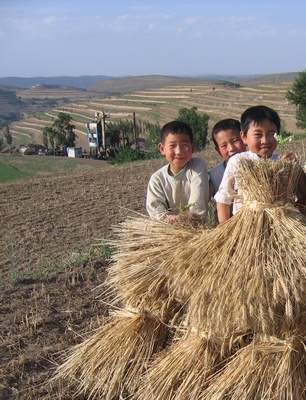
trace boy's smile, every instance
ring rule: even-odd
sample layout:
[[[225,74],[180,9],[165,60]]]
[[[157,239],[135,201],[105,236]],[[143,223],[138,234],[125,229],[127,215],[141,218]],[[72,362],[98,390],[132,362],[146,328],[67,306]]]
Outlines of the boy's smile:
[[[169,133],[165,139],[165,143],[159,143],[159,149],[161,154],[165,156],[170,165],[170,170],[174,175],[184,168],[187,163],[191,159],[195,146],[193,142],[192,144],[188,135],[184,133],[176,134]]]
[[[219,154],[224,160],[228,161],[230,157],[238,153],[246,151],[246,147],[242,140],[241,141],[240,132],[232,129],[226,129],[228,130],[223,130],[217,133],[215,137],[216,142],[218,143],[218,147],[215,148]]]
[[[259,157],[270,158],[274,152],[277,146],[277,141],[275,135],[277,133],[277,127],[273,123],[268,120],[265,120],[258,125],[250,124],[247,133],[245,134],[241,131],[241,136],[243,141],[248,147],[250,151],[258,155]]]

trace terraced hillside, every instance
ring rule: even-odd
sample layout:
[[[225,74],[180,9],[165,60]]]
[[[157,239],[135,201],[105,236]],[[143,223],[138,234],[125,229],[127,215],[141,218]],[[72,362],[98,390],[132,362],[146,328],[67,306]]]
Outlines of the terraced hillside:
[[[242,112],[251,105],[263,104],[274,108],[280,115],[284,128],[294,134],[298,134],[295,124],[295,107],[285,99],[285,94],[291,87],[293,81],[276,82],[253,85],[241,85],[237,82],[231,84],[224,82],[191,80],[175,85],[158,87],[141,90],[129,91],[115,95],[107,95],[103,93],[91,92],[92,96],[88,97],[89,92],[83,91],[84,98],[81,98],[80,91],[75,91],[75,97],[70,101],[48,111],[35,114],[11,125],[11,130],[14,140],[13,144],[17,146],[22,143],[41,143],[41,131],[44,126],[51,125],[54,119],[60,111],[69,113],[73,117],[73,122],[76,126],[77,145],[87,149],[87,139],[85,123],[93,120],[95,113],[104,111],[110,114],[110,121],[132,119],[134,111],[137,119],[147,120],[154,123],[158,121],[161,125],[177,117],[179,109],[183,107],[190,108],[195,105],[200,113],[205,113],[210,116],[209,127],[219,120],[228,117],[239,118]],[[43,95],[47,96],[46,87]],[[30,89],[22,93],[29,93]],[[105,86],[107,81],[102,82]]]
[[[88,91],[84,89],[80,89],[58,85],[47,85],[39,84],[31,87],[27,89],[18,90],[17,95],[22,99],[32,99],[30,98],[39,99],[43,99],[47,98],[52,99],[70,99],[70,100],[86,98],[94,95],[96,93]]]

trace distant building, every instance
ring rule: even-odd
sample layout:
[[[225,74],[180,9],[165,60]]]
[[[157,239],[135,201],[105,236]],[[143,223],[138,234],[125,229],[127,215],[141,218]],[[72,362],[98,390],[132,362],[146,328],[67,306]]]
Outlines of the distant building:
[[[33,144],[29,144],[23,145],[24,144],[20,145],[18,150],[21,154],[25,155],[42,154],[43,154],[46,149],[45,148],[43,145]]]
[[[68,157],[81,158],[83,157],[82,152],[82,147],[67,147],[67,155]]]

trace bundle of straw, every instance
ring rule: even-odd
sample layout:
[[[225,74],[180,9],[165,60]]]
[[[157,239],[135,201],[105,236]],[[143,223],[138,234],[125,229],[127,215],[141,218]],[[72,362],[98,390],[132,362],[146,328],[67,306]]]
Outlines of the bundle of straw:
[[[149,366],[137,391],[132,397],[133,399],[172,400],[198,399],[201,394],[207,386],[208,379],[216,370],[222,360],[220,355],[218,339],[216,342],[207,340],[206,334],[198,334],[194,332],[190,332],[183,336],[180,340],[173,342],[171,346],[163,351],[157,354],[153,361]]]
[[[93,399],[100,398],[112,399],[125,394],[138,400],[170,400],[299,399],[305,399],[306,287],[306,217],[293,207],[295,189],[300,168],[296,162],[263,160],[256,161],[242,159],[236,178],[243,193],[243,209],[228,221],[214,229],[194,229],[184,226],[169,225],[143,218],[129,219],[115,229],[120,239],[112,244],[117,247],[106,282],[113,307],[122,306],[123,310],[115,315],[108,323],[83,343],[70,351],[64,364],[58,368],[57,377],[77,382],[77,392],[87,394]]]
[[[104,284],[97,288],[104,290],[107,286],[108,292],[103,292],[104,296],[109,293],[116,303],[127,303],[134,307],[137,302],[137,307],[141,303],[152,304],[152,301],[158,301],[163,302],[168,295],[167,286],[167,269],[165,264],[175,262],[173,259],[173,254],[180,254],[179,250],[182,242],[187,241],[193,236],[194,230],[149,219],[145,217],[140,217],[136,218],[128,218],[123,222],[113,228],[113,232],[119,238],[108,242],[117,250],[112,257],[112,262],[108,270],[108,275]]]
[[[185,271],[184,282],[188,282],[185,293],[190,295],[185,321],[191,331],[206,332],[206,340],[197,349],[201,366],[191,367],[192,351],[185,351],[189,342],[192,350],[194,341],[189,338],[167,349],[167,353],[159,353],[147,372],[147,386],[156,396],[161,390],[161,383],[166,376],[164,368],[168,368],[168,388],[163,391],[165,398],[180,399],[303,399],[305,395],[305,361],[306,325],[305,321],[306,301],[306,220],[293,206],[294,195],[299,169],[299,164],[286,161],[257,161],[243,160],[236,178],[243,190],[244,208],[226,223],[211,231],[205,232],[205,242],[197,235],[193,243],[193,251],[189,259],[189,266]],[[214,347],[214,357],[204,357],[203,351],[207,352],[207,343]],[[142,396],[144,400],[149,392]]]
[[[108,275],[104,283],[97,289],[102,291],[104,299],[109,295],[109,301],[113,304],[128,304],[133,307],[141,307],[157,309],[162,308],[162,304],[171,297],[182,304],[186,302],[182,296],[185,284],[184,280],[179,278],[184,275],[184,270],[189,268],[189,259],[193,251],[193,242],[195,238],[204,235],[208,231],[208,227],[202,225],[200,229],[196,229],[189,225],[183,224],[168,224],[145,217],[129,218],[112,229],[117,238],[108,242],[117,250],[112,256],[112,262],[108,270]],[[177,280],[176,284],[170,283]]]
[[[112,399],[125,393],[133,393],[138,386],[140,378],[153,354],[163,348],[168,333],[167,328],[164,324],[160,323],[159,319],[149,312],[144,310],[140,311],[124,309],[115,316],[104,326],[82,343],[70,349],[63,364],[59,366],[53,379],[63,381],[75,389],[75,395],[86,395],[93,399]]]
[[[202,275],[192,282],[193,293],[188,317],[193,325],[198,326],[204,321],[205,329],[210,329],[215,332],[223,331],[225,336],[236,330],[259,330],[274,336],[282,329],[289,330],[295,327],[295,320],[306,306],[306,265],[305,261],[306,251],[306,219],[293,205],[293,196],[299,169],[296,163],[285,161],[272,161],[268,160],[256,161],[243,159],[237,177],[244,192],[244,208],[227,222],[221,225],[209,235],[211,246],[204,245],[199,252],[203,259],[201,267]],[[189,269],[198,269],[196,263],[200,259],[196,249]],[[255,199],[250,201],[251,196]]]
[[[271,400],[287,399],[298,400],[305,399],[305,364],[306,358],[304,336],[303,340],[297,336],[292,336],[283,341],[273,337],[255,337],[253,342],[247,346],[237,351],[237,353],[231,357],[225,365],[206,382],[206,387],[197,398],[199,400],[216,400],[231,399],[260,400],[264,399]]]
[[[112,259],[105,284],[95,288],[99,290],[103,289],[104,301],[107,299],[112,311],[110,320],[87,340],[71,349],[66,355],[64,363],[57,369],[55,380],[59,379],[76,388],[76,393],[87,395],[94,399],[104,397],[108,399],[115,398],[126,393],[134,393],[139,384],[141,375],[148,367],[148,363],[155,353],[163,349],[174,335],[175,328],[183,313],[184,305],[180,299],[173,293],[169,291],[169,287],[165,264],[173,262],[169,246],[179,257],[179,251],[182,241],[188,241],[196,231],[189,225],[170,225],[144,217],[130,218],[112,229],[119,239],[108,242],[117,249]]]

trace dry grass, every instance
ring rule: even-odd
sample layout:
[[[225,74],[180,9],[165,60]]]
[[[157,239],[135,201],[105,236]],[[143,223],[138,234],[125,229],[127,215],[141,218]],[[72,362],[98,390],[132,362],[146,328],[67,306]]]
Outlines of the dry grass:
[[[132,393],[136,390],[141,375],[145,370],[153,354],[162,348],[167,336],[167,328],[158,319],[148,312],[134,312],[126,310],[103,326],[82,343],[71,350],[67,355],[67,360],[57,370],[55,377],[61,381],[72,383],[72,393],[86,395],[90,398],[99,398],[112,399],[127,392]],[[70,379],[75,376],[75,382]]]
[[[209,325],[213,331],[220,331],[229,336],[236,328],[240,330],[259,329],[274,336],[280,330],[280,326],[290,330],[304,303],[305,282],[300,278],[305,276],[306,270],[305,260],[306,246],[304,238],[306,234],[305,217],[293,205],[293,189],[295,185],[298,165],[283,161],[275,162],[268,160],[256,163],[247,161],[242,164],[242,171],[239,178],[245,188],[244,197],[245,204],[242,212],[237,214],[226,223],[221,225],[207,237],[208,245],[198,246],[189,262],[196,269],[201,266],[202,277],[197,273],[194,286],[191,281],[192,300],[190,316],[196,325],[204,321],[205,326]],[[201,306],[209,301],[207,310]],[[204,282],[207,289],[203,291]],[[227,302],[228,297],[233,302]],[[210,253],[216,257],[211,258]],[[211,301],[212,295],[215,300]]]
[[[293,198],[299,166],[297,162],[263,160],[257,161],[242,159],[237,179],[243,189],[244,208],[227,222],[215,228],[199,229],[172,226],[140,217],[128,220],[115,229],[120,238],[117,244],[119,249],[109,269],[108,284],[114,287],[114,308],[119,301],[123,302],[122,310],[83,343],[70,351],[65,362],[57,371],[57,378],[75,384],[77,392],[95,399],[122,396],[126,398],[164,400],[207,399],[221,400],[226,399],[301,399],[305,397],[306,287],[306,243],[306,218],[293,206]]]
[[[151,364],[139,385],[139,389],[132,398],[157,400],[172,399],[199,399],[207,384],[207,379],[215,371],[215,367],[220,363],[220,355],[218,347],[214,347],[213,343],[208,341],[205,335],[199,336],[192,334],[173,343],[171,347],[166,349],[158,354]]]
[[[147,217],[140,216],[128,218],[120,224],[113,228],[113,232],[118,239],[110,242],[117,250],[113,257],[114,262],[109,270],[108,278],[105,283],[109,288],[115,302],[128,304],[134,307],[150,307],[151,310],[158,310],[162,309],[163,304],[170,296],[178,299],[178,295],[175,291],[169,292],[169,285],[168,280],[171,273],[169,270],[169,261],[173,266],[180,265],[178,258],[180,258],[182,243],[188,243],[196,233],[196,229],[192,227],[188,227],[180,225],[172,225],[152,220]],[[171,256],[168,250],[171,249]]]
[[[271,400],[286,399],[305,399],[305,353],[304,342],[297,336],[292,336],[282,340],[272,337],[266,338],[254,337],[253,342],[237,351],[237,353],[229,359],[224,368],[222,368],[207,381],[207,387],[198,397],[199,400],[218,399],[235,399],[256,400],[267,399]]]

